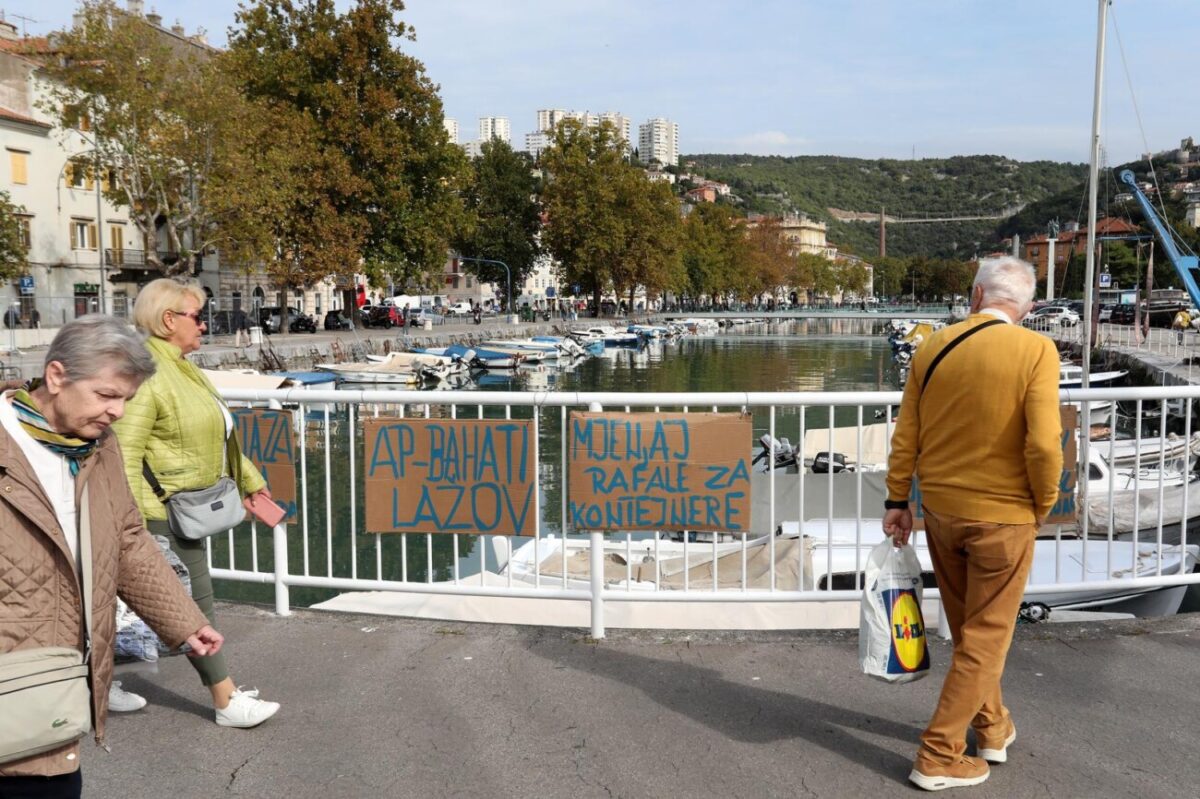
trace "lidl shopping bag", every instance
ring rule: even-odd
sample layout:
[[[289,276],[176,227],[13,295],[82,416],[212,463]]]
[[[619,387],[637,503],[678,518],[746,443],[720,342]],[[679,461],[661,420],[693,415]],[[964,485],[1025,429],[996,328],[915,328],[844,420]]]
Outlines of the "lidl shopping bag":
[[[912,545],[895,548],[890,538],[886,538],[871,550],[866,566],[864,590],[861,602],[859,645],[860,666],[865,674],[892,683],[910,682],[926,675],[930,662],[921,607],[922,589],[920,564]]]

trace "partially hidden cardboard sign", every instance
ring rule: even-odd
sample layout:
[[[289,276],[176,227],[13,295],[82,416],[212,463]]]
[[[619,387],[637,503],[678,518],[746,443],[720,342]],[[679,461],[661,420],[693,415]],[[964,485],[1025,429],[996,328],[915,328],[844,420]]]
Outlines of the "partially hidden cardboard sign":
[[[531,420],[383,419],[364,420],[364,466],[367,532],[381,533],[451,533],[507,535],[533,535],[536,528],[536,501],[537,447]]]
[[[297,518],[297,457],[292,412],[287,410],[254,408],[236,408],[231,410],[236,425],[242,454],[248,458],[263,475],[273,499],[286,511],[285,521],[292,522]]]
[[[680,530],[746,532],[751,528],[749,456],[752,434],[751,417],[726,413],[618,413],[574,412],[569,415],[568,474],[568,518],[574,530]]]
[[[1078,410],[1073,404],[1060,405],[1060,414],[1062,430],[1061,442],[1063,453],[1063,468],[1060,476],[1058,498],[1046,521],[1046,525],[1061,524],[1072,524],[1076,523],[1076,489],[1078,466],[1077,438]],[[913,518],[913,529],[920,530],[924,529],[919,481],[914,474],[909,500]]]

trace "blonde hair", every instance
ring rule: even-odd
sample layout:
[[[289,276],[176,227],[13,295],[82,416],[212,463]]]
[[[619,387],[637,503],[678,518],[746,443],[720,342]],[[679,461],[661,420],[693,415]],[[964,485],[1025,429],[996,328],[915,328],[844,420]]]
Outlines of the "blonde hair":
[[[195,281],[185,281],[172,278],[159,278],[142,287],[136,298],[133,310],[133,322],[139,329],[156,337],[165,338],[170,334],[163,322],[164,314],[168,311],[178,311],[182,302],[187,298],[194,299],[202,308],[207,300],[207,296],[202,288]]]

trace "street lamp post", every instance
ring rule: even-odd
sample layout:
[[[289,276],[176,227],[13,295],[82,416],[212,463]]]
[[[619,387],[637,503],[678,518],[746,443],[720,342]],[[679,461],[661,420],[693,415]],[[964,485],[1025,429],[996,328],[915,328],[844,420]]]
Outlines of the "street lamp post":
[[[511,282],[511,271],[508,265],[502,261],[493,259],[478,258],[459,256],[459,261],[466,261],[482,263],[496,264],[501,266],[506,270],[507,292],[507,297],[506,308],[509,324],[515,324],[516,320],[516,316],[513,312]]]

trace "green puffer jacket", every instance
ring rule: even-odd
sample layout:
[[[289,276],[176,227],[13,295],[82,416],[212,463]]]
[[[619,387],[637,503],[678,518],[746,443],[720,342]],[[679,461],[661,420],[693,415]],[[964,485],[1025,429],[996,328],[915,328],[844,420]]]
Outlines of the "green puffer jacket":
[[[126,475],[139,509],[146,520],[166,520],[166,510],[144,478],[142,464],[144,458],[167,495],[212,486],[222,475],[225,447],[225,420],[217,403],[221,402],[213,385],[194,364],[185,359],[177,346],[151,335],[146,344],[157,365],[157,373],[140,387],[135,397],[125,405],[125,416],[114,425],[123,452]],[[228,472],[245,496],[266,487],[265,480],[249,460],[234,447],[234,460]]]

